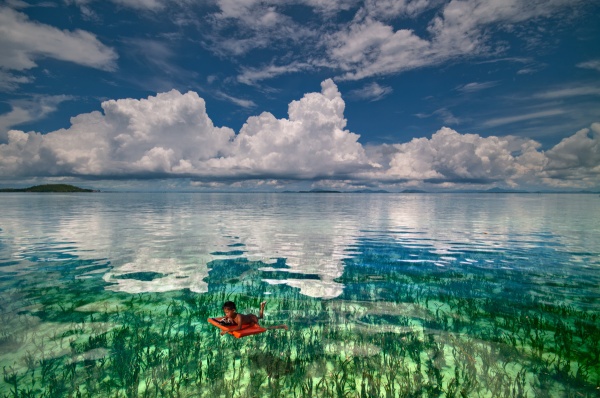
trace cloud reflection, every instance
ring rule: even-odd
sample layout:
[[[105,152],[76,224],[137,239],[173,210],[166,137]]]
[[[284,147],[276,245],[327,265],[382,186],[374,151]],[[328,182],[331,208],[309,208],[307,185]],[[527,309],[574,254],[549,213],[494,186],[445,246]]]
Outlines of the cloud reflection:
[[[264,263],[259,269],[263,281],[271,285],[285,284],[310,297],[333,298],[342,294],[345,286],[335,280],[344,274],[344,261],[360,255],[363,243],[370,241],[377,245],[396,244],[410,250],[406,258],[397,258],[398,265],[433,259],[436,266],[471,264],[486,266],[492,257],[502,266],[510,265],[510,260],[526,255],[530,249],[543,246],[571,253],[577,260],[597,252],[600,233],[593,217],[584,217],[581,206],[592,206],[592,195],[562,195],[560,202],[555,195],[477,195],[441,194],[437,195],[283,194],[128,194],[50,195],[20,194],[3,196],[0,237],[0,261],[20,259],[20,266],[10,266],[10,272],[36,272],[41,262],[58,262],[64,259],[103,260],[105,269],[91,268],[88,275],[101,272],[109,290],[132,293],[159,292],[187,289],[199,293],[207,292],[211,261],[226,258],[241,258]],[[271,266],[285,259],[285,268]],[[492,252],[495,256],[485,259]]]

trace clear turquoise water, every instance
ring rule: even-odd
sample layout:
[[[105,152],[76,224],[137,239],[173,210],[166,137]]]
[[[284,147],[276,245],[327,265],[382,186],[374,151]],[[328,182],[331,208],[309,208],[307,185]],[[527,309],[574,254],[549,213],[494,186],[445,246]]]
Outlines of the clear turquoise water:
[[[598,396],[600,383],[600,199],[597,195],[471,194],[102,194],[4,194],[0,195],[0,365],[3,369],[0,396],[395,396]],[[220,315],[222,302],[232,298],[244,312],[256,312],[260,301],[268,301],[264,325],[287,324],[291,331],[276,330],[239,340],[223,335],[206,322],[206,317]]]

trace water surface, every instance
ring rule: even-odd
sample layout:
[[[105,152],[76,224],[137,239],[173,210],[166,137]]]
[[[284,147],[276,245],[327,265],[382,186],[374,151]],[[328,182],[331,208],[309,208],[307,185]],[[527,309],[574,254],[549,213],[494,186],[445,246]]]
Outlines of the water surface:
[[[0,395],[25,394],[59,396],[270,396],[411,396],[596,396],[600,382],[600,307],[600,200],[596,195],[472,194],[139,194],[112,193],[74,194],[14,194],[0,195],[0,351],[4,377]],[[223,337],[205,319],[219,314],[222,301],[235,299],[240,310],[256,312],[260,301],[268,301],[265,325],[288,323],[290,332],[276,330],[239,340]]]

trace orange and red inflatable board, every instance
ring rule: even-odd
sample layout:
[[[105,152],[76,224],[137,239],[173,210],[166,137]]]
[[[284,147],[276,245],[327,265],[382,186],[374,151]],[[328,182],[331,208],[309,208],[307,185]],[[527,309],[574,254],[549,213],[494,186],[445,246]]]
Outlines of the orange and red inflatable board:
[[[221,324],[217,318],[208,318],[208,322],[213,325],[224,331],[226,331],[233,335],[234,337],[239,338],[250,335],[258,334],[266,331],[266,329],[257,324],[247,325],[243,326],[241,330],[232,330],[238,327],[237,325],[227,326]]]

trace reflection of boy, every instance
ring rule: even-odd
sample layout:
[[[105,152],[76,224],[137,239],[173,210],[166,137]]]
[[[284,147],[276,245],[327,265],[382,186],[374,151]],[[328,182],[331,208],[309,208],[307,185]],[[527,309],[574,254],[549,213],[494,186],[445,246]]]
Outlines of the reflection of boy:
[[[228,331],[221,331],[221,336],[232,331],[241,330],[246,325],[250,325],[258,324],[258,320],[264,318],[264,310],[266,303],[264,301],[260,303],[260,311],[258,316],[251,314],[241,314],[237,313],[235,303],[231,301],[228,301],[224,303],[222,308],[226,316],[222,318],[218,321],[223,325],[228,326],[237,326],[237,329],[231,329]],[[288,329],[287,325],[278,325],[276,326],[267,327],[267,329]]]

